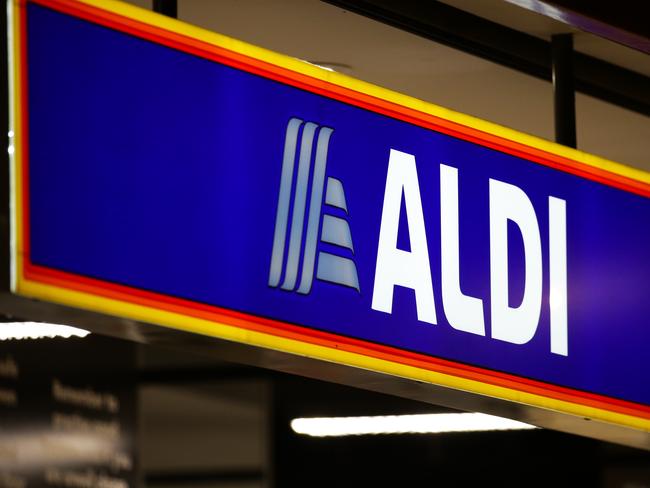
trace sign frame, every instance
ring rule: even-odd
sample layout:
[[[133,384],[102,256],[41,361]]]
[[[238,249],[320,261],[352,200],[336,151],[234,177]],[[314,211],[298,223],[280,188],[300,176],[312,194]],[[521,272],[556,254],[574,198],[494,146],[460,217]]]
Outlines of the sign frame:
[[[650,197],[650,173],[629,167],[465,115],[279,54],[113,0],[9,0],[10,141],[11,147],[11,217],[12,291],[18,295],[94,312],[162,326],[227,341],[336,364],[532,407],[650,433],[650,406],[634,403],[419,354],[291,324],[92,279],[38,266],[29,261],[28,150],[25,28],[27,3],[37,4],[166,46],[314,93],[519,157],[529,161],[646,197]]]

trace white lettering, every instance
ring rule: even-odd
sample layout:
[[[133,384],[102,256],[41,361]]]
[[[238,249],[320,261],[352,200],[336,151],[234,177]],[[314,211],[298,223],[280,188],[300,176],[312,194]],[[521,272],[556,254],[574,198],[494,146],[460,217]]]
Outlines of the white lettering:
[[[535,210],[530,199],[522,189],[512,184],[489,179],[489,223],[491,338],[519,345],[527,343],[534,337],[538,329],[542,302],[543,268],[540,230]],[[437,324],[427,239],[415,156],[391,148],[388,166],[380,229],[371,309],[392,314],[395,285],[414,290],[418,321]],[[483,299],[462,293],[460,279],[460,221],[458,169],[441,163],[440,168],[440,234],[442,302],[446,320],[453,329],[482,336],[486,335]],[[548,197],[549,257],[550,351],[557,355],[568,356],[567,255],[566,201],[555,197]],[[511,307],[510,300],[508,249],[508,221],[516,225],[523,241],[524,271],[523,296],[519,305]],[[410,243],[410,251],[397,248],[402,200],[403,198]]]

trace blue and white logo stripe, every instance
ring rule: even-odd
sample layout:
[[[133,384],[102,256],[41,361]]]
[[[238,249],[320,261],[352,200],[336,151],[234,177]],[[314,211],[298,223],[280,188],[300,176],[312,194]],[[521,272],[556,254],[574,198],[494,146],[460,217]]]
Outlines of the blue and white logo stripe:
[[[325,179],[329,141],[334,129],[292,118],[287,125],[271,262],[269,277],[269,286],[305,294],[310,293],[315,269],[317,279],[354,288],[360,291],[356,267],[353,259],[321,251],[317,255],[318,235],[321,228],[321,241],[347,249],[351,256],[354,252],[348,220],[325,213],[321,222],[324,192],[326,205],[341,209],[347,216],[347,207],[342,182],[328,176],[325,189]],[[312,173],[311,192],[308,192],[310,173]],[[316,148],[314,153],[313,146],[316,137]],[[297,157],[298,169],[294,169]],[[305,217],[307,217],[307,225],[305,233]],[[314,154],[312,170],[312,153]],[[296,290],[299,274],[300,280]]]

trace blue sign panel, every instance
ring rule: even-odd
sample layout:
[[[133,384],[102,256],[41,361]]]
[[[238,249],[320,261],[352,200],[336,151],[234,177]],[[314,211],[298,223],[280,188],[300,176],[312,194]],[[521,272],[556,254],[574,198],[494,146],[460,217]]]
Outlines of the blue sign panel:
[[[650,258],[650,204],[647,185],[628,191],[623,185],[553,168],[516,152],[395,117],[260,74],[158,43],[28,2],[26,35],[28,124],[28,258],[31,265],[261,317],[587,393],[650,406],[650,387],[638,378],[650,376]]]

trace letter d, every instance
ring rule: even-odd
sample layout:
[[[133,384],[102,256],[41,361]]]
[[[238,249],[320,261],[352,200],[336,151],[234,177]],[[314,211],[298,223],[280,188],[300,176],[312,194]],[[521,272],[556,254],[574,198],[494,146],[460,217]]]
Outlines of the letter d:
[[[541,309],[542,291],[542,262],[540,233],[535,211],[527,195],[519,188],[513,185],[490,179],[489,184],[491,301],[491,334],[493,338],[516,344],[524,344],[531,340],[537,329]],[[523,239],[525,258],[525,283],[522,303],[517,307],[510,307],[508,301],[509,294],[508,279],[508,251],[507,220],[513,221],[519,228]]]

